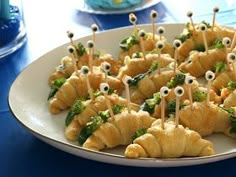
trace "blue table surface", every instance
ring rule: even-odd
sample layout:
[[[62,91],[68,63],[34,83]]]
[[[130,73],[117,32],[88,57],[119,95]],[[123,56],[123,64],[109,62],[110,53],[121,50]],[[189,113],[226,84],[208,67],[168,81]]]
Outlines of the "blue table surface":
[[[208,164],[183,167],[161,168],[145,168],[114,165],[89,160],[75,156],[57,149],[43,142],[35,137],[18,123],[9,109],[8,104],[8,95],[10,86],[17,76],[24,68],[41,55],[55,47],[63,43],[68,42],[65,31],[69,28],[74,30],[77,36],[75,37],[80,37],[90,34],[90,30],[89,26],[93,23],[97,23],[100,30],[105,30],[130,25],[126,14],[116,15],[102,15],[90,14],[80,11],[73,5],[64,0],[60,1],[46,1],[24,1],[25,23],[26,21],[28,39],[24,46],[14,53],[6,57],[0,59],[0,177],[16,176],[20,177],[27,176],[103,176],[144,176],[155,175],[162,176],[166,175],[181,176],[212,176],[233,175],[235,171],[236,158],[233,158]],[[216,6],[220,6],[220,12],[217,17],[217,21],[221,24],[234,26],[236,23],[235,12],[235,1],[212,1],[208,2],[202,1],[181,1],[180,8],[174,0],[166,0],[152,7],[135,13],[137,14],[139,24],[145,23],[149,23],[149,14],[151,9],[156,9],[159,13],[158,23],[170,23],[185,22],[188,20],[185,14],[190,9],[194,14],[193,19],[196,21],[207,20],[211,20],[212,16],[212,8]]]

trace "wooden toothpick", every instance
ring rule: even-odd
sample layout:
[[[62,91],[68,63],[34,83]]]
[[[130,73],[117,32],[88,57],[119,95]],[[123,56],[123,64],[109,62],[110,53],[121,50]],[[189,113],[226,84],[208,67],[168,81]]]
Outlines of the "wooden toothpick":
[[[190,21],[191,26],[192,24],[193,31],[195,31],[195,26],[192,19],[193,13],[190,11],[187,12],[187,17],[189,17]]]
[[[216,18],[216,14],[219,10],[219,7],[214,7],[213,10],[213,14],[212,27],[212,31],[214,29]]]
[[[200,30],[202,33],[204,44],[206,54],[208,54],[208,46],[207,42],[206,35],[207,28],[205,24],[201,23],[199,26]]]
[[[188,87],[188,95],[190,103],[191,109],[192,111],[193,109],[193,103],[192,90],[192,86],[194,79],[192,76],[186,75],[185,79],[185,83]]]
[[[164,47],[164,42],[163,41],[159,41],[156,43],[156,47],[158,52],[158,62],[157,60],[158,64],[158,74],[161,74],[161,69],[159,59],[160,61],[161,56],[161,52]]]
[[[175,49],[174,54],[174,66],[173,70],[176,75],[177,62],[178,58],[178,48],[181,46],[182,42],[180,40],[176,39],[175,41],[174,39],[173,45]]]
[[[152,10],[150,14],[152,25],[153,40],[154,43],[155,41],[155,32],[156,34],[155,27],[156,29],[155,24],[156,20],[158,16],[158,13],[154,10]]]
[[[89,62],[88,63],[91,73],[93,73],[93,65],[94,51],[94,42],[92,40],[88,40],[90,41],[87,41],[87,46],[89,49]]]
[[[207,104],[209,107],[210,99],[210,95],[211,83],[214,79],[215,77],[215,73],[211,72],[213,71],[208,70],[205,75],[205,77],[208,83],[207,84]]]
[[[96,24],[92,24],[91,27],[92,33],[93,31],[92,37],[92,41],[96,42],[95,41],[96,39],[95,38],[95,34],[98,30],[98,26]]]
[[[165,86],[164,86],[160,89],[161,103],[161,125],[162,129],[165,129],[164,125],[165,119],[165,109],[166,103],[165,98],[169,93],[169,88]]]
[[[127,103],[128,113],[132,112],[131,111],[131,105],[130,96],[130,92],[129,85],[132,80],[133,79],[129,76],[124,76],[122,80],[125,86],[126,95]]]
[[[74,70],[74,72],[78,73],[77,60],[76,62],[75,50],[74,46],[70,45],[67,47],[67,49],[71,56]]]
[[[94,100],[93,91],[91,87],[88,75],[89,73],[89,68],[86,66],[82,66],[81,68],[81,72],[82,74],[85,78],[86,84],[91,101],[92,100]]]
[[[139,39],[140,47],[142,51],[144,60],[146,60],[146,54],[144,46],[144,38],[146,34],[144,30],[140,30],[138,34],[139,35]]]
[[[107,77],[109,72],[110,72],[111,67],[110,63],[106,62],[102,62],[104,63],[101,63],[101,68],[102,70],[105,74],[105,82],[108,83]]]
[[[176,114],[175,119],[175,124],[177,128],[179,124],[179,115],[180,101],[181,96],[183,96],[184,92],[184,90],[181,86],[177,86],[174,90],[174,92],[176,96],[176,106],[175,110]]]

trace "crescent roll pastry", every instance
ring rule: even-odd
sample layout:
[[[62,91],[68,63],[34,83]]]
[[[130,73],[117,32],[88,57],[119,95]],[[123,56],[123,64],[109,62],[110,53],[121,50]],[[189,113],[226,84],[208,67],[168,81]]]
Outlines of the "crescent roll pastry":
[[[160,58],[159,59],[158,54],[147,54],[146,56],[146,60],[143,58],[133,58],[128,60],[130,61],[125,61],[125,65],[122,67],[120,69],[119,73],[117,77],[119,79],[121,79],[126,75],[133,77],[139,74],[146,72],[151,66],[154,61],[158,61],[159,67],[164,67],[173,62],[174,62],[174,59],[168,54],[161,54]]]
[[[150,98],[155,92],[159,91],[161,87],[167,84],[167,83],[175,74],[173,70],[164,70],[166,71],[162,71],[159,75],[157,71],[155,71],[149,75],[147,75],[142,79],[139,81],[137,85],[134,89],[131,94],[131,101],[135,103],[140,104],[144,102],[146,98]]]
[[[59,89],[51,100],[49,100],[49,111],[54,114],[56,114],[67,108],[72,106],[74,102],[77,98],[86,98],[88,95],[88,91],[85,78],[80,72],[79,74],[75,73],[71,76],[71,77],[67,79],[65,83]],[[101,69],[99,68],[94,67],[94,69],[93,73],[88,73],[88,78],[90,82],[91,87],[95,90],[99,89],[99,84],[103,82],[105,78],[105,74],[99,70]],[[109,76],[107,78],[109,84],[111,88],[117,90],[118,93],[120,93],[122,89],[122,86],[121,81],[113,77]]]
[[[127,38],[122,41],[121,40],[121,44],[124,42],[126,42],[126,46],[127,45],[130,47],[126,48],[119,53],[119,59],[122,63],[127,55],[128,56],[132,57],[133,54],[139,52],[141,52],[141,50],[138,39],[139,38],[134,35],[131,36]],[[155,41],[153,41],[153,34],[151,33],[146,33],[146,36],[143,41],[143,45],[146,52],[149,52],[155,49],[156,47],[156,42],[160,40],[160,36],[159,35],[155,35]],[[162,36],[161,40],[163,41],[165,45],[162,51],[163,54],[168,54],[171,56],[173,56],[174,52],[174,49],[170,43]]]
[[[189,73],[193,76],[197,77],[202,76],[207,72],[205,71],[212,70],[213,68],[215,63],[219,61],[225,61],[227,53],[225,48],[223,49],[214,49],[208,50],[208,53],[204,52],[193,52],[190,56],[188,60],[183,63],[179,66],[180,70]]]
[[[125,156],[129,158],[133,158],[148,157],[154,158],[158,157],[163,158],[173,158],[191,156],[189,157],[200,156],[209,156],[215,154],[214,147],[213,149],[213,144],[209,141],[202,139],[200,135],[196,132],[187,128],[185,128],[181,125],[175,126],[174,122],[170,121],[170,122],[164,124],[165,129],[161,129],[161,123],[160,118],[154,122],[150,128],[148,128],[147,133],[139,137],[134,140],[133,144],[128,145],[125,151]]]
[[[107,148],[111,148],[115,147],[119,145],[126,145],[131,143],[132,141],[132,137],[137,130],[144,127],[146,128],[150,127],[152,123],[155,119],[151,117],[150,116],[147,112],[141,111],[138,112],[132,111],[129,114],[126,110],[114,116],[114,119],[108,119],[108,121],[100,126],[97,130],[95,130],[91,136],[87,139],[83,145],[84,148],[86,148],[98,151]]]
[[[89,122],[91,117],[98,115],[98,114],[100,111],[104,111],[108,109],[106,104],[104,104],[105,102],[105,97],[102,95],[97,97],[93,100],[88,100],[83,103],[85,109],[79,114],[75,115],[73,119],[69,125],[65,127],[65,137],[70,140],[75,141],[77,140],[79,133],[82,127],[83,127]],[[115,94],[111,94],[113,95],[108,95],[108,99],[110,100],[111,106],[118,105],[127,105],[127,100]],[[136,111],[139,109],[139,105],[138,105],[131,103],[131,109]]]
[[[179,113],[180,123],[184,126],[196,131],[202,136],[206,136],[210,135],[214,133],[225,133],[231,126],[230,118],[230,114],[211,102],[209,102],[209,106],[206,101],[202,101],[204,102],[195,102],[194,101],[193,106],[192,110],[190,105],[185,106],[183,109],[181,109]]]

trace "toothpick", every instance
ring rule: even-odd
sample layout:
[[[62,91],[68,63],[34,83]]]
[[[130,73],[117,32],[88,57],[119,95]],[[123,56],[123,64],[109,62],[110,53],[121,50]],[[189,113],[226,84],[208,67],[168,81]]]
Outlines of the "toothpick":
[[[208,70],[205,75],[206,80],[208,81],[207,86],[207,104],[209,107],[210,99],[210,95],[211,83],[214,79],[215,77],[215,73],[211,72],[213,71]]]
[[[98,26],[96,24],[92,24],[91,27],[91,29],[93,33],[92,37],[92,41],[96,42],[95,41],[95,34],[98,30]]]
[[[101,68],[102,70],[105,74],[105,82],[108,83],[107,77],[109,72],[110,72],[111,67],[110,63],[106,62],[102,62],[104,63],[101,63]]]
[[[91,101],[92,100],[94,100],[93,90],[92,90],[89,79],[88,75],[89,73],[89,68],[86,66],[82,66],[81,68],[81,72],[82,74],[85,78],[86,84]]]
[[[139,41],[141,49],[143,54],[144,60],[146,60],[146,54],[144,46],[144,38],[146,34],[144,30],[140,30],[138,34],[139,36],[139,40],[141,41]]]
[[[107,83],[101,83],[100,86],[100,91],[104,94],[105,100],[107,106],[112,119],[114,119],[114,113],[112,109],[112,107],[110,101],[108,97],[108,92],[110,87],[109,86]]]
[[[94,42],[92,40],[88,40],[90,41],[87,41],[87,46],[89,49],[89,62],[88,63],[91,73],[93,73],[93,64],[94,50]]]
[[[235,31],[233,39],[230,47],[230,51],[232,51],[235,46],[236,40],[236,31]]]
[[[153,42],[155,42],[155,32],[156,34],[155,29],[155,22],[158,16],[158,13],[154,10],[152,10],[150,14],[151,19],[152,23],[152,28],[153,38]]]
[[[162,86],[160,90],[161,102],[161,125],[162,129],[165,129],[164,125],[165,119],[165,107],[166,103],[165,98],[169,93],[169,88],[165,86],[163,86],[163,88]]]
[[[192,18],[193,13],[190,11],[187,12],[187,17],[189,17],[191,25],[192,25],[193,31],[195,31],[195,28]]]
[[[70,31],[67,31],[67,35],[70,40],[70,43],[74,48],[75,46],[73,41],[74,33]]]
[[[165,28],[162,26],[161,26],[157,28],[157,32],[159,35],[161,41],[162,39],[162,37],[165,32]]]
[[[162,41],[158,41],[156,44],[157,49],[158,53],[158,74],[161,74],[161,69],[159,59],[160,61],[161,55],[161,51],[164,47],[164,42]]]
[[[71,56],[74,69],[74,72],[78,73],[77,63],[75,55],[75,50],[74,46],[70,45],[67,47],[67,49]]]
[[[179,123],[179,114],[180,100],[181,96],[183,96],[184,92],[184,90],[181,86],[177,86],[174,90],[174,92],[176,96],[176,106],[175,111],[176,109],[175,113],[176,112],[175,120],[175,124],[176,128],[178,127]]]
[[[213,16],[212,27],[212,31],[213,31],[215,24],[216,14],[219,10],[219,7],[214,7],[213,10]]]
[[[207,28],[205,24],[201,23],[199,26],[200,30],[202,33],[204,43],[205,49],[206,54],[208,54],[208,46],[206,36],[206,32]]]
[[[192,90],[192,84],[194,80],[195,79],[191,76],[187,75],[185,78],[185,84],[187,84],[188,88],[188,95],[190,103],[191,109],[192,111],[193,109],[193,105]]]
[[[133,79],[129,76],[127,76],[125,75],[122,80],[125,86],[126,95],[127,103],[128,113],[132,112],[131,111],[131,107],[130,94],[129,84],[132,80]]]
[[[129,15],[129,19],[130,23],[132,23],[134,27],[134,31],[136,34],[137,30],[137,25],[136,27],[137,18],[134,13],[130,13]]]
[[[173,45],[175,49],[174,54],[174,66],[173,70],[176,75],[177,62],[178,56],[178,48],[181,46],[182,42],[181,41],[177,39],[178,40],[174,40]]]

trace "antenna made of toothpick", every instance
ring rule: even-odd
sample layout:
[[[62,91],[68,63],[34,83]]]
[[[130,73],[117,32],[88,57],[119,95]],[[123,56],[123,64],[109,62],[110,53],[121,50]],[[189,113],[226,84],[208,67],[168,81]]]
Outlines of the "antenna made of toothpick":
[[[213,10],[213,14],[212,27],[212,31],[214,29],[216,18],[216,13],[219,12],[219,7],[214,7]]]
[[[161,52],[164,47],[165,46],[163,41],[159,40],[161,41],[159,41],[156,43],[156,47],[158,52],[158,62],[157,60],[158,64],[158,74],[162,74],[161,73],[160,61],[159,61],[161,58]]]
[[[77,63],[75,54],[75,50],[74,46],[70,45],[67,47],[67,49],[71,56],[74,70],[74,72],[76,72],[77,74],[78,70]]]
[[[92,40],[88,40],[90,41],[87,41],[87,46],[89,49],[89,58],[88,65],[90,69],[91,73],[93,73],[93,64],[94,50],[94,42]]]
[[[195,26],[192,19],[193,13],[190,11],[187,12],[187,17],[189,17],[191,26],[192,26],[194,32],[195,30]]]
[[[137,18],[134,13],[130,13],[129,15],[129,19],[130,23],[132,23],[134,27],[134,32],[137,33],[137,28],[136,24],[137,22]]]
[[[177,86],[174,90],[174,92],[176,96],[176,104],[175,113],[176,111],[175,120],[175,126],[178,127],[179,123],[179,113],[180,105],[180,101],[181,95],[182,97],[184,93],[184,89],[180,86]]]
[[[100,86],[100,91],[104,94],[105,100],[107,106],[112,119],[114,119],[114,113],[112,109],[111,103],[108,97],[108,92],[110,88],[108,84],[106,83],[101,83]]]
[[[175,49],[174,54],[174,69],[173,70],[176,75],[177,62],[178,56],[178,48],[181,46],[182,42],[180,40],[176,39],[175,41],[174,39],[173,45]]]
[[[131,105],[130,96],[130,92],[129,85],[132,80],[133,79],[129,76],[124,76],[122,79],[123,82],[125,86],[126,95],[127,103],[128,113],[132,112],[131,111]]]
[[[92,90],[89,79],[88,75],[89,73],[89,68],[86,66],[82,66],[81,68],[81,72],[82,74],[85,78],[86,84],[91,101],[92,100],[94,100],[93,90]]]
[[[200,30],[202,33],[202,35],[204,43],[205,51],[207,55],[208,53],[208,46],[207,42],[206,35],[207,28],[205,24],[201,23],[199,26]]]
[[[215,77],[215,73],[211,72],[213,71],[208,70],[205,74],[205,77],[208,83],[207,84],[207,103],[208,107],[210,103],[210,95],[211,83],[214,79]]]
[[[146,35],[145,31],[144,30],[140,30],[138,34],[139,38],[140,47],[142,51],[144,60],[146,60],[146,54],[144,46],[144,39]]]
[[[155,35],[156,31],[154,30],[156,30],[155,23],[158,16],[158,15],[157,11],[153,10],[152,10],[150,14],[152,25],[153,40],[154,43],[155,41]]]
[[[188,87],[188,95],[190,103],[191,109],[192,111],[193,109],[193,101],[192,90],[192,86],[194,79],[192,76],[186,75],[185,79],[185,83]]]
[[[95,34],[98,30],[98,26],[96,24],[92,24],[91,26],[92,34],[93,32],[92,37],[92,41],[94,41],[94,43],[96,39],[95,38]]]
[[[170,91],[168,87],[164,86],[163,87],[162,86],[160,90],[161,102],[161,128],[164,129],[165,129],[164,125],[165,119],[165,108],[166,104],[165,97],[169,94],[169,90]]]

